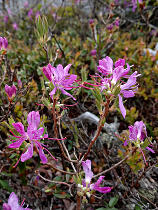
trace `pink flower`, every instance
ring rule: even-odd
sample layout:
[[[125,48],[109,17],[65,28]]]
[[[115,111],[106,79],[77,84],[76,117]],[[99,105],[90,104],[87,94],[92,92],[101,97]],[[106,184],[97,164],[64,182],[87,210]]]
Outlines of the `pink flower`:
[[[31,8],[28,12],[28,16],[31,20],[33,13],[33,9]]]
[[[127,62],[127,68],[125,68],[125,60],[123,59],[119,59],[116,61],[114,67],[113,65],[113,61],[110,57],[106,56],[104,59],[100,60],[99,61],[99,66],[97,66],[98,71],[105,77],[98,75],[101,79],[101,83],[100,85],[101,91],[106,90],[108,94],[117,95],[119,98],[119,107],[124,118],[125,118],[126,114],[126,112],[125,108],[123,104],[123,97],[127,98],[134,97],[137,90],[136,79],[140,74],[138,75],[136,71],[131,75],[128,75],[129,71],[130,71],[130,67]],[[122,84],[122,78],[128,78],[127,82],[124,84]],[[120,88],[120,92],[118,92],[119,90]],[[117,92],[116,90],[117,88]]]
[[[133,143],[136,147],[138,147],[143,155],[145,162],[146,162],[144,154],[141,148],[141,146],[144,142],[144,141],[147,137],[147,133],[145,123],[144,125],[143,121],[136,121],[134,124],[134,126],[130,125],[132,126],[129,126],[129,139],[124,142],[124,146],[128,146],[127,145],[129,141]],[[146,149],[153,153],[155,153],[154,150],[147,146]]]
[[[71,94],[66,91],[66,90],[70,90],[74,87],[72,86],[75,81],[78,75],[70,74],[68,72],[71,66],[71,64],[67,65],[64,69],[63,67],[60,63],[57,67],[57,68],[51,66],[51,64],[49,64],[45,67],[43,67],[43,72],[50,82],[54,85],[54,89],[51,91],[49,95],[50,95],[52,99],[57,90],[60,90],[63,94],[71,97],[75,100],[76,100]]]
[[[27,132],[25,132],[24,127],[24,126],[21,122],[15,123],[12,124],[14,128],[20,135],[21,136],[15,136],[13,132],[13,134],[16,139],[15,139],[13,143],[9,145],[9,148],[19,148],[24,141],[29,141],[29,142],[26,149],[27,149],[27,151],[21,155],[21,161],[24,162],[29,159],[32,158],[33,154],[33,147],[35,146],[37,150],[39,153],[40,158],[43,164],[47,163],[47,158],[44,153],[43,151],[44,149],[55,159],[50,153],[44,146],[44,144],[40,143],[40,140],[45,138],[49,138],[47,134],[44,134],[44,129],[43,127],[39,127],[40,125],[40,116],[39,112],[37,112],[33,111],[29,113],[27,119],[28,125]]]
[[[8,46],[8,42],[6,38],[4,37],[0,37],[0,50],[6,50]]]
[[[119,27],[120,22],[119,18],[116,18],[114,23],[116,27]]]
[[[113,24],[109,24],[107,27],[107,30],[112,31],[112,30],[114,26]]]
[[[94,22],[94,19],[89,19],[89,23],[91,26]]]
[[[40,12],[38,10],[35,15],[36,20],[40,15]]]
[[[111,191],[113,189],[110,187],[101,187],[100,185],[102,181],[104,178],[104,176],[100,176],[96,183],[91,184],[91,181],[93,176],[93,172],[91,170],[91,161],[89,160],[85,160],[87,161],[82,161],[82,164],[85,175],[85,179],[82,182],[81,188],[85,189],[86,193],[87,192],[89,193],[87,194],[88,196],[90,192],[94,190],[97,191],[101,192],[102,193],[107,193]]]
[[[18,198],[14,192],[12,192],[9,197],[8,202],[9,203],[4,203],[3,206],[3,210],[32,210],[29,208],[24,208],[18,204]]]
[[[126,69],[124,68],[125,64],[125,60],[123,59],[119,59],[115,62],[115,66],[113,69],[113,60],[109,57],[107,56],[101,60],[99,60],[99,66],[97,66],[98,71],[103,74],[103,76],[113,75],[112,76],[113,81],[115,81],[115,83],[122,77],[127,77],[125,76],[129,73],[130,67],[127,62],[127,67]]]
[[[29,5],[29,4],[28,1],[24,2],[24,6],[26,9]]]
[[[91,55],[92,56],[96,56],[97,52],[97,50],[95,48],[93,51],[92,49],[90,53]]]
[[[18,80],[18,87],[21,88],[22,88],[22,84],[21,80]]]
[[[7,9],[8,15],[11,15],[12,14],[12,10],[11,12],[10,8]]]
[[[14,30],[18,30],[18,26],[17,23],[13,23],[12,25]]]
[[[15,85],[11,85],[13,86],[11,87],[6,84],[5,87],[5,91],[9,99],[10,100],[11,100],[15,97],[16,93],[16,86]]]

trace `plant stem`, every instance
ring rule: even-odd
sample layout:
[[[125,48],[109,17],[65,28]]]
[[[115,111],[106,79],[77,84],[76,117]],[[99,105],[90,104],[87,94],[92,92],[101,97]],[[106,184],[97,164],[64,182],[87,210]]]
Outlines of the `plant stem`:
[[[136,147],[134,150],[123,159],[108,169],[105,170],[98,174],[92,177],[95,178],[104,174],[112,170],[120,165],[130,157],[130,155],[132,155],[137,149]]]
[[[104,125],[104,121],[108,113],[109,109],[110,100],[111,99],[107,98],[107,101],[105,106],[103,112],[102,116],[100,118],[97,129],[96,133],[94,137],[91,141],[88,148],[87,152],[84,154],[83,159],[84,160],[85,160],[90,152],[91,149],[95,142],[99,136],[101,132],[102,128]]]
[[[57,101],[56,97],[54,100],[53,98],[53,104],[52,111],[54,124],[53,128],[54,130],[55,138],[58,138],[58,134],[57,123],[57,115],[55,107]],[[79,162],[76,160],[72,160],[66,156],[66,155],[63,148],[62,144],[58,141],[57,142],[59,146],[63,156],[67,161],[72,162]]]
[[[76,210],[81,210],[81,198],[78,194],[77,196],[77,203]]]

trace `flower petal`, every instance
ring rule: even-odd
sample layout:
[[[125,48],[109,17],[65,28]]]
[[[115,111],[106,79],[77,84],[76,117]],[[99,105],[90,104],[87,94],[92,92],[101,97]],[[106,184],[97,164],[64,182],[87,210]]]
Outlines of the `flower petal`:
[[[123,104],[122,96],[121,95],[117,95],[119,96],[119,107],[122,114],[125,119],[126,114],[126,110]]]
[[[39,112],[38,112],[33,111],[29,113],[27,119],[29,125],[28,128],[30,130],[37,130],[38,127],[40,123],[40,116]]]
[[[29,159],[32,158],[33,154],[33,145],[31,144],[28,148],[26,152],[23,154],[22,153],[21,160],[23,162],[24,162]]]
[[[115,68],[119,66],[123,66],[124,68],[125,63],[125,59],[118,59],[115,63]]]
[[[149,147],[146,147],[146,150],[147,148],[150,152],[155,153],[155,151]]]
[[[18,203],[18,198],[14,192],[12,192],[9,197],[8,202],[8,203],[12,210],[13,209],[19,209],[20,205]]]
[[[13,127],[15,128],[17,132],[21,134],[23,137],[25,134],[24,125],[20,122],[16,123],[12,123]]]
[[[98,191],[102,193],[107,193],[111,191],[113,189],[110,187],[105,187],[95,186],[97,187],[93,187],[93,191],[94,190]]]
[[[67,75],[70,68],[72,64],[68,64],[64,69],[64,75],[66,76]]]
[[[102,193],[106,193],[110,192],[112,188],[110,187],[103,187],[99,186],[104,178],[104,176],[100,176],[96,183],[90,185],[90,189],[93,190],[94,190],[98,191]]]
[[[27,139],[24,138],[21,138],[19,139],[15,142],[9,145],[8,147],[11,148],[19,148],[23,142],[23,141]]]
[[[39,149],[39,155],[42,162],[44,164],[48,162],[47,158],[43,151],[43,149],[39,147],[38,151]]]
[[[56,92],[57,88],[55,86],[54,88],[49,94],[53,100],[53,96]]]
[[[82,166],[85,173],[85,182],[89,184],[90,183],[93,176],[93,172],[91,170],[91,161],[89,160],[85,160],[87,161],[82,161]]]
[[[67,92],[62,88],[59,88],[63,94],[68,96],[72,98],[74,99],[72,100],[76,100],[72,95]]]

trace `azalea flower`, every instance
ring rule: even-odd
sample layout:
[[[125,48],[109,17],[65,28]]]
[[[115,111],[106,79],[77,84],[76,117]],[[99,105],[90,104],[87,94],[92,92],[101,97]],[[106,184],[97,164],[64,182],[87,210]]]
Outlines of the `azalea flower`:
[[[0,50],[6,50],[8,46],[8,42],[6,38],[4,37],[0,37]]]
[[[28,14],[27,14],[30,19],[32,18],[33,13],[33,9],[31,8],[28,12]]]
[[[18,30],[18,24],[17,23],[13,23],[12,26],[14,30]]]
[[[9,86],[6,84],[5,87],[5,91],[9,99],[10,100],[11,100],[15,97],[16,93],[16,86],[15,85]]]
[[[63,67],[60,63],[57,67],[57,68],[51,66],[51,64],[48,64],[47,66],[43,68],[43,72],[48,79],[54,86],[54,88],[49,95],[50,95],[52,99],[57,90],[59,90],[64,94],[71,97],[75,100],[76,100],[71,94],[66,91],[66,90],[70,90],[74,87],[72,86],[75,81],[78,75],[70,74],[68,72],[71,66],[71,64],[68,64],[64,69]]]
[[[24,208],[18,204],[18,198],[14,192],[12,192],[9,197],[8,202],[9,203],[4,203],[3,206],[3,210],[32,210],[29,208]]]
[[[127,146],[128,144],[128,142],[132,142],[136,147],[138,147],[143,155],[143,157],[146,163],[146,160],[143,152],[141,148],[141,146],[144,142],[144,141],[147,137],[147,133],[145,123],[144,125],[143,121],[136,121],[134,124],[134,126],[130,125],[129,128],[129,139],[124,142],[124,146]],[[153,153],[155,153],[154,150],[147,146],[146,149]]]
[[[42,127],[39,128],[40,122],[40,116],[39,112],[38,112],[33,111],[29,113],[27,119],[28,125],[27,132],[25,132],[24,127],[24,126],[21,122],[15,123],[12,124],[14,128],[20,135],[21,136],[15,136],[15,134],[13,134],[16,139],[15,139],[13,143],[9,145],[9,148],[19,148],[24,141],[29,141],[29,142],[26,148],[27,150],[26,152],[21,155],[21,161],[24,162],[29,159],[32,158],[33,154],[33,150],[34,146],[35,146],[39,154],[41,160],[43,164],[47,163],[47,158],[43,151],[44,149],[55,159],[51,154],[44,146],[44,144],[40,143],[40,140],[44,138],[48,138],[48,134],[44,134],[44,128]]]
[[[95,50],[94,48],[92,51],[91,49],[90,55],[92,56],[96,56],[97,52],[96,48]]]
[[[24,6],[26,9],[29,5],[29,4],[28,1],[24,2]]]
[[[98,191],[102,193],[107,193],[111,191],[113,189],[110,187],[101,187],[100,185],[102,181],[104,178],[104,176],[100,176],[98,180],[97,181],[97,182],[91,184],[91,181],[93,176],[93,172],[91,170],[91,161],[89,160],[85,160],[87,161],[82,161],[82,166],[85,174],[85,178],[82,182],[82,185],[79,185],[80,188],[84,191],[85,191],[86,195],[89,197],[93,190],[94,191]]]
[[[130,70],[130,67],[128,63],[126,65],[127,67],[125,68],[125,60],[123,59],[118,59],[113,66],[113,61],[110,57],[106,56],[104,59],[100,60],[99,61],[99,65],[97,68],[100,73],[104,76],[96,75],[101,78],[100,85],[100,87],[101,91],[106,90],[106,93],[110,95],[117,96],[118,96],[119,100],[119,107],[122,114],[125,119],[126,114],[126,110],[123,104],[123,97],[127,98],[134,97],[137,90],[136,79],[136,78],[141,75],[136,73],[138,72],[136,71],[131,75],[128,74]],[[126,78],[128,79],[126,83],[125,84],[123,80],[122,82],[122,78]],[[97,82],[98,85],[96,86],[99,86],[99,83]]]
[[[113,69],[113,60],[108,56],[107,56],[101,60],[99,60],[99,66],[97,66],[98,71],[104,76],[111,76],[111,79],[113,79],[113,83],[117,84],[115,83],[122,77],[127,77],[125,76],[129,73],[130,67],[127,62],[127,67],[126,69],[124,68],[125,64],[125,60],[123,59],[119,59],[115,62],[115,66]]]

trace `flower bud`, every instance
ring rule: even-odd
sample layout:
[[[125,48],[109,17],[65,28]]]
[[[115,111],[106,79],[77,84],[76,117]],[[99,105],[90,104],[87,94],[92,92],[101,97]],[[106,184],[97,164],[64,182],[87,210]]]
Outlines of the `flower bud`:
[[[13,101],[11,100],[15,97],[16,93],[16,86],[15,85],[11,85],[13,86],[11,87],[6,84],[5,87],[5,91],[8,97],[9,101]]]
[[[4,37],[5,38],[1,37],[0,38],[0,50],[6,50],[8,46],[8,42],[6,38]]]

